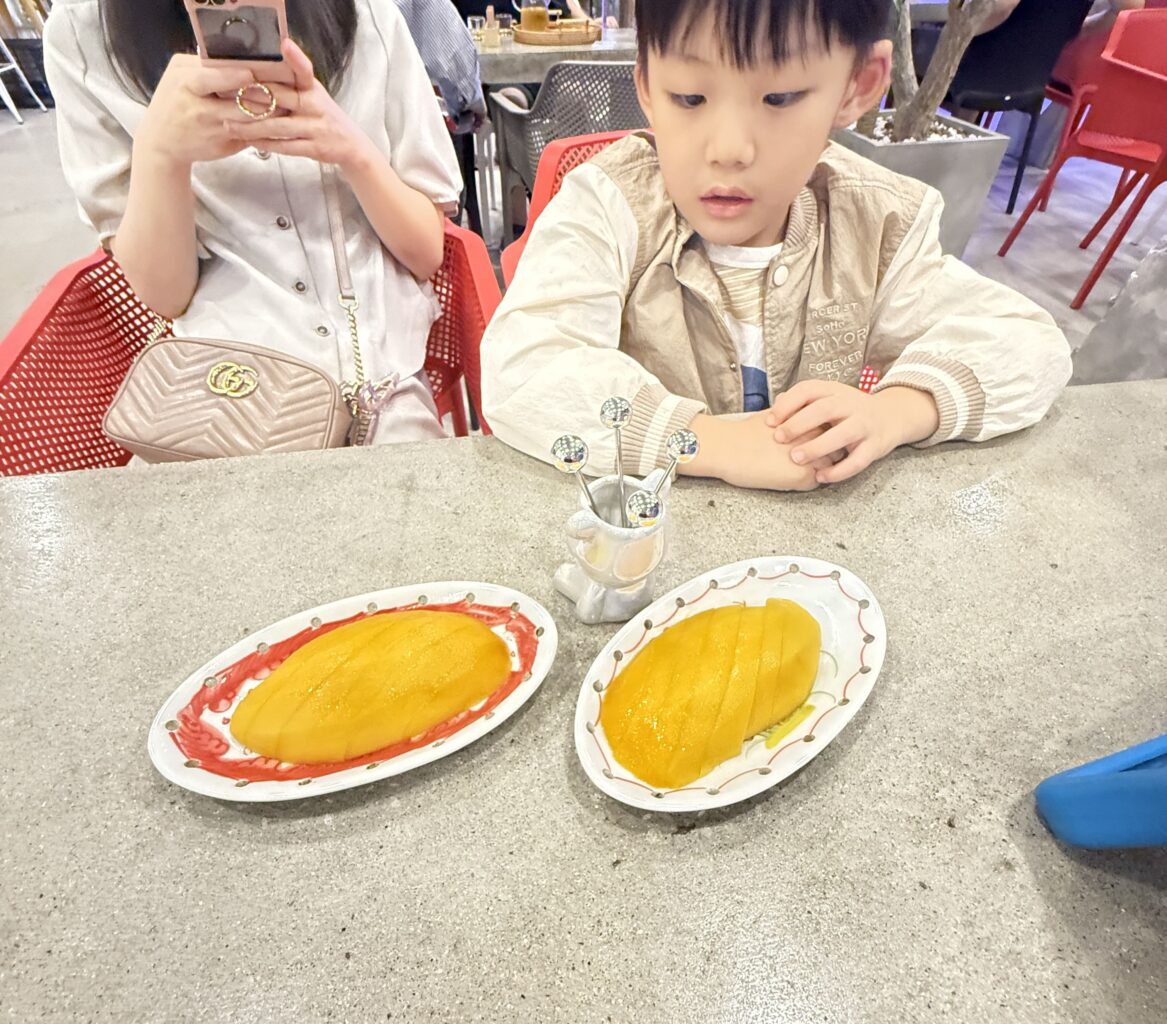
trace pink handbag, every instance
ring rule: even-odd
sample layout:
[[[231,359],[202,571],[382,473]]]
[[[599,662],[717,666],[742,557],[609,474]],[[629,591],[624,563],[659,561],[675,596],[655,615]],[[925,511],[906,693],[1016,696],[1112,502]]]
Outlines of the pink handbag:
[[[260,346],[219,340],[157,337],[169,326],[161,317],[148,343],[129,370],[103,420],[103,430],[112,440],[149,462],[183,461],[276,452],[303,451],[362,444],[370,437],[378,415],[399,383],[395,375],[374,383],[365,379],[356,322],[356,301],[344,245],[343,227],[334,169],[321,167],[342,306],[347,312],[357,380],[339,385],[320,369],[304,361]]]

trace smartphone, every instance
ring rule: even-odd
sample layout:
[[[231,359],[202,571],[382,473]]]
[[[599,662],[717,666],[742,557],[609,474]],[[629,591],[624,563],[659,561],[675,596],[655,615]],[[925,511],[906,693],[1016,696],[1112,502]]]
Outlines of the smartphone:
[[[283,39],[287,37],[287,24],[284,0],[183,0],[191,21],[201,59],[206,66],[244,68],[251,70],[257,82],[294,84],[294,76],[283,57],[281,47]]]

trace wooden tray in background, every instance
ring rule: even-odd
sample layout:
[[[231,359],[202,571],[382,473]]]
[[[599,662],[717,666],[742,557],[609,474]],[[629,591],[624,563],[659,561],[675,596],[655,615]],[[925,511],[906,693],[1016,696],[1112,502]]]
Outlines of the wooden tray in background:
[[[528,31],[516,26],[514,30],[514,40],[519,43],[528,45],[557,46],[585,45],[598,41],[602,35],[600,25],[578,20],[567,20],[550,27],[545,31]]]

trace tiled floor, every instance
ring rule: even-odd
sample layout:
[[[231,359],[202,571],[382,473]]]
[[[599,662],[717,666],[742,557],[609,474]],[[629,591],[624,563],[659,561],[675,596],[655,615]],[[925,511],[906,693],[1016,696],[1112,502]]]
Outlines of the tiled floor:
[[[55,114],[24,110],[25,126],[18,126],[6,111],[0,109],[0,335],[6,332],[53,274],[67,263],[96,249],[96,237],[79,221],[75,205],[60,168],[55,135]]]
[[[1077,244],[1112,195],[1117,171],[1076,160],[1062,173],[1049,212],[1035,216],[1006,259],[995,255],[1013,220],[1004,211],[1014,166],[1005,164],[986,205],[981,224],[964,257],[981,272],[1021,290],[1049,310],[1067,334],[1074,349],[1079,347],[1155,238],[1167,233],[1167,221],[1148,232],[1146,223],[1162,204],[1153,200],[1116,255],[1082,311],[1071,311],[1068,303],[1089,270],[1103,242],[1097,242],[1089,252],[1080,251]],[[95,238],[78,221],[74,204],[59,167],[55,141],[55,115],[29,111],[24,128],[16,125],[5,112],[0,115],[0,332],[7,331],[57,269],[95,249]],[[1044,172],[1029,170],[1020,202],[1026,201]]]

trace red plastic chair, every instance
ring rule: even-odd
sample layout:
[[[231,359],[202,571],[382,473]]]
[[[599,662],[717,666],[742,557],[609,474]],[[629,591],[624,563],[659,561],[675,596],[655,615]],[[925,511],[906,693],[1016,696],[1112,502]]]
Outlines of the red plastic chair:
[[[1045,91],[1046,98],[1059,105],[1066,107],[1068,112],[1058,143],[1058,149],[1065,145],[1071,135],[1081,127],[1081,122],[1088,108],[1088,98],[1095,88],[1099,73],[1103,66],[1103,53],[1110,39],[1113,23],[1110,28],[1097,31],[1084,31],[1064,48],[1054,69],[1051,81]],[[1133,173],[1124,170],[1116,186],[1116,198],[1126,188]],[[1146,9],[1167,9],[1167,0],[1146,0]],[[1047,211],[1050,196],[1046,195],[1040,203],[1039,211]]]
[[[1071,308],[1080,309],[1151,193],[1167,180],[1167,92],[1167,10],[1127,11],[1119,15],[1096,71],[1096,81],[1080,87],[1081,112],[1072,109],[1067,131],[1045,178],[998,252],[1004,257],[1034,211],[1048,200],[1061,167],[1072,157],[1084,157],[1116,166],[1124,171],[1112,201],[1079,246],[1086,249],[1137,186],[1143,185],[1071,304]]]
[[[520,237],[501,252],[500,261],[504,282],[509,287],[520,257],[537,218],[558,191],[565,176],[576,167],[590,159],[612,143],[628,135],[629,131],[615,131],[567,138],[551,142],[543,150],[538,165],[525,229]]]
[[[0,345],[0,475],[19,475],[124,465],[131,455],[102,434],[101,421],[131,363],[143,345],[154,319],[149,310],[135,297],[117,264],[100,251],[60,270]],[[457,435],[464,436],[469,432],[460,382],[464,375],[475,407],[480,408],[479,342],[501,296],[483,241],[477,235],[446,222],[444,263],[432,282],[444,310],[429,334],[425,367],[440,414],[451,414]]]

